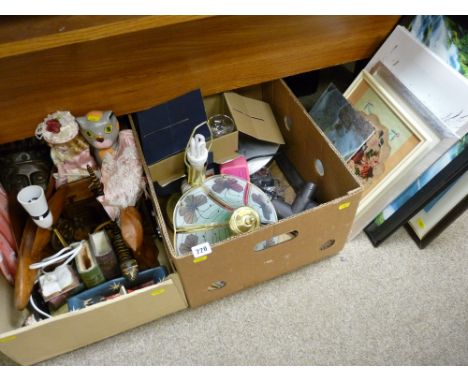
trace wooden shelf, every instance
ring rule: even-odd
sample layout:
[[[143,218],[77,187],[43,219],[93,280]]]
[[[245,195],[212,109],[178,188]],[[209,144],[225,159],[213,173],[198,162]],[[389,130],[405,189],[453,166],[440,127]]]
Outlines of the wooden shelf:
[[[3,77],[0,83],[0,143],[16,140],[32,136],[36,126],[48,114],[57,110],[70,110],[76,117],[93,109],[109,109],[121,114],[144,109],[199,87],[205,95],[250,85],[274,79],[366,58],[373,54],[400,19],[396,16],[138,16],[133,17],[46,16],[34,17],[2,18],[0,25],[0,68]]]

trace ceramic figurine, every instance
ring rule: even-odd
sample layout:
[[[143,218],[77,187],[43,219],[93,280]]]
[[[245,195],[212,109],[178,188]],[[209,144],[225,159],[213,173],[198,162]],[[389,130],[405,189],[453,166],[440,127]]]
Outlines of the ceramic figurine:
[[[79,133],[79,127],[73,115],[67,111],[58,111],[47,116],[36,128],[36,138],[40,139],[44,139],[51,148],[51,158],[58,171],[54,176],[56,179],[56,188],[62,186],[63,184],[72,182],[88,176],[87,165],[95,168],[96,164],[90,153],[89,146]]]
[[[118,150],[119,123],[116,117],[112,111],[90,111],[85,116],[77,118],[81,133],[89,144],[94,148],[94,155],[99,164],[101,164],[106,154],[109,153],[113,154]]]

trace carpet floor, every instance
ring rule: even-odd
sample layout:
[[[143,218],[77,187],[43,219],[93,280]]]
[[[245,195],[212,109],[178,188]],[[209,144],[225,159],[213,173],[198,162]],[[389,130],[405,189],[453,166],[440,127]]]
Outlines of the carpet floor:
[[[42,365],[468,365],[468,214],[465,213],[425,250],[419,250],[404,230],[400,230],[379,248],[374,248],[363,234],[347,244],[338,255],[199,308],[180,312],[42,363]],[[0,365],[12,364],[0,355]]]

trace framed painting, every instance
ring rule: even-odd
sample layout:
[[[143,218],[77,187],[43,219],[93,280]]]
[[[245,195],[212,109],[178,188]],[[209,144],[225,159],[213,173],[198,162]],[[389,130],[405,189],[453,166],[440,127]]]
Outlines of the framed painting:
[[[423,240],[426,235],[453,209],[468,195],[468,172],[465,172],[458,180],[447,187],[444,191],[428,203],[415,215],[408,222],[409,225],[420,240]]]
[[[369,73],[378,62],[382,62],[416,97],[441,120],[449,131],[461,138],[468,133],[468,105],[466,101],[468,97],[468,79],[451,67],[438,55],[422,43],[404,27],[398,25],[384,43],[374,55],[365,68]],[[453,46],[451,50],[456,51],[457,47]],[[438,28],[437,32],[441,32],[442,28]],[[439,49],[443,44],[438,44]]]
[[[443,232],[459,217],[467,210],[468,206],[468,196],[466,196],[453,208],[439,221],[421,238],[417,235],[412,226],[408,222],[405,226],[407,231],[420,249],[424,249],[428,245]]]
[[[378,246],[409,220],[428,202],[446,189],[448,185],[457,180],[464,172],[468,170],[468,134],[465,137],[457,142],[432,165],[403,192],[382,210],[376,217],[364,230],[374,246]]]
[[[364,70],[360,74],[346,91],[344,95],[353,107],[364,114],[374,127],[375,131],[373,135],[347,163],[351,170],[364,186],[364,190],[349,237],[353,238],[379,214],[386,205],[402,192],[428,168],[438,157],[433,155],[428,155],[441,141],[441,137],[415,112],[394,92],[390,91],[384,83],[377,80]]]

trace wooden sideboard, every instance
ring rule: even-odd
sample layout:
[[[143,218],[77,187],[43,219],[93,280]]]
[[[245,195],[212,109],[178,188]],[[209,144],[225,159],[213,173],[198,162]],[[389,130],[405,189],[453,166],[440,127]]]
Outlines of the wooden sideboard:
[[[16,17],[0,17],[0,143],[21,139],[33,135],[36,125],[48,114],[57,110],[70,110],[76,116],[93,109],[110,109],[119,114],[140,110],[198,87],[206,95],[369,57],[391,31],[399,20],[399,16],[40,16],[20,16]]]

